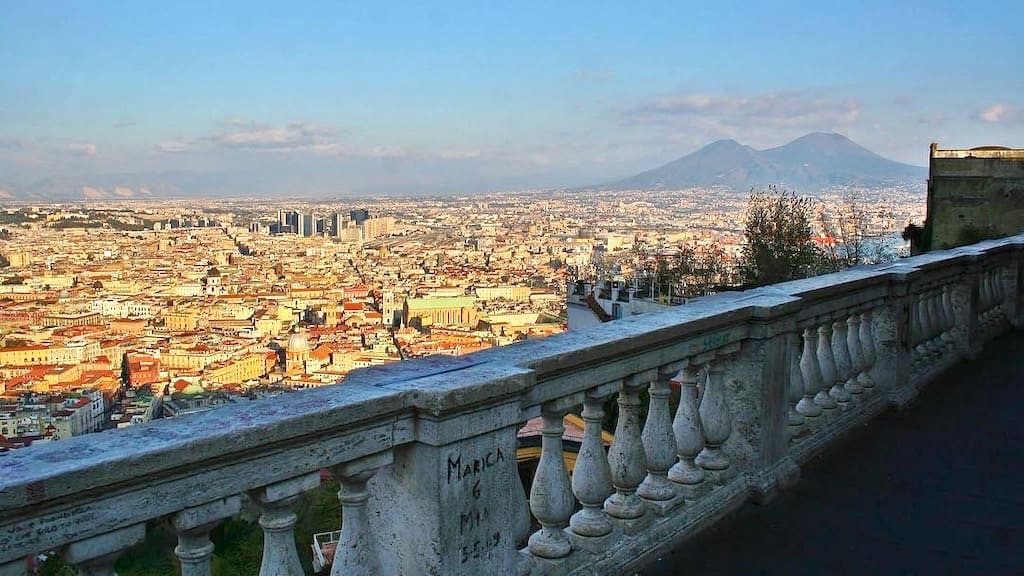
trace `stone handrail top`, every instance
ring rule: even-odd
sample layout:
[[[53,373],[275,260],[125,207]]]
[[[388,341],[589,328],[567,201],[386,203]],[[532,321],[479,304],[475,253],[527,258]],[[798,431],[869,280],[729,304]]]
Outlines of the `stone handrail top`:
[[[723,346],[745,338],[749,321],[788,315],[808,301],[826,301],[830,296],[906,281],[909,275],[953,265],[1024,244],[1024,235],[902,260],[897,266],[871,266],[739,292],[717,294],[660,312],[636,316],[588,329],[458,357],[434,357],[353,371],[343,384],[226,406],[204,412],[60,441],[0,455],[0,520],[25,513],[39,503],[59,503],[105,486],[140,486],[163,474],[179,475],[184,468],[243,461],[259,452],[375,427],[389,428],[393,444],[411,441],[412,434],[398,423],[418,413],[437,415],[462,411],[502,398],[520,396],[525,407],[604,382],[587,382],[575,389],[563,388],[544,397],[527,394],[536,382],[544,382],[584,368],[620,363],[621,370],[657,370],[658,356],[635,362],[621,362],[655,350],[738,326],[725,340],[714,340],[713,346]],[[836,309],[857,304],[855,298],[835,303]],[[28,497],[45,485],[44,496]],[[324,465],[345,461],[344,453]],[[407,436],[396,437],[395,429]]]

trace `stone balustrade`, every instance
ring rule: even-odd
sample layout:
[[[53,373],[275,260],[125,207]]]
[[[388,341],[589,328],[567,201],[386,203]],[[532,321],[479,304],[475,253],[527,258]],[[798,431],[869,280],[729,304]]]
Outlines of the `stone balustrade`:
[[[319,486],[321,470],[328,469],[340,480],[341,532],[331,574],[567,574],[624,573],[645,564],[750,500],[765,501],[797,481],[801,465],[888,407],[905,405],[940,371],[977,353],[985,343],[1021,321],[1019,283],[1024,235],[744,292],[720,294],[665,311],[632,317],[589,329],[455,358],[429,358],[355,372],[342,384],[0,454],[0,576],[25,574],[27,556],[57,552],[84,574],[112,574],[117,555],[144,538],[146,523],[165,517],[179,534],[175,554],[185,575],[209,575],[214,548],[209,532],[248,501],[263,509],[258,522],[265,534],[261,575],[301,574],[293,533],[296,519],[292,506],[302,493]],[[541,452],[531,486],[524,490],[516,464],[517,430],[531,419],[541,418]],[[571,475],[564,456],[563,417],[580,413],[585,428]],[[618,410],[613,442],[606,449],[600,428],[611,399]]]

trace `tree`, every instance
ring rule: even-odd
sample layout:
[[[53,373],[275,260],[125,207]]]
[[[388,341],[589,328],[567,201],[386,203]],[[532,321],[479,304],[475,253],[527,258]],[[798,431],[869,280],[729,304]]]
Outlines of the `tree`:
[[[823,255],[822,268],[819,273],[836,271],[862,264],[876,264],[889,262],[895,259],[894,249],[881,234],[872,234],[870,217],[860,201],[854,196],[846,196],[840,206],[831,213],[822,208],[819,212],[820,224],[827,241],[822,246]]]
[[[811,225],[812,204],[810,199],[798,197],[794,193],[769,186],[768,191],[752,189],[745,216],[745,242],[740,256],[739,269],[742,281],[748,287],[766,285],[810,276],[816,272],[820,264],[821,255],[812,238]]]

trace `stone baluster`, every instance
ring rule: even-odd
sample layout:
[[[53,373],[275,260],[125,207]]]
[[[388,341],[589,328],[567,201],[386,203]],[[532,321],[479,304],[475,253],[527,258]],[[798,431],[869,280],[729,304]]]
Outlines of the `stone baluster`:
[[[987,327],[992,301],[991,293],[990,272],[984,269],[979,275],[979,324],[983,329]]]
[[[837,380],[836,366],[831,347],[831,339],[832,331],[831,322],[827,321],[818,328],[818,337],[816,354],[821,380],[821,385],[815,397],[815,402],[823,408],[829,410],[837,408],[838,404],[836,400],[829,392],[830,388]]]
[[[295,546],[294,527],[298,518],[292,508],[302,493],[315,489],[320,485],[320,472],[314,472],[306,475],[270,485],[255,491],[252,496],[254,501],[261,505],[262,513],[259,519],[259,523],[264,533],[263,554],[259,576],[286,576],[302,573],[302,566]]]
[[[724,444],[732,433],[732,417],[726,394],[724,378],[724,364],[721,358],[714,358],[709,361],[705,389],[700,402],[699,412],[705,436],[705,446],[695,459],[695,463],[711,473],[719,482],[727,477],[731,462],[723,449]]]
[[[988,308],[990,312],[990,315],[994,315],[998,304],[998,298],[996,282],[996,268],[991,268],[986,271],[986,279],[988,295]]]
[[[859,327],[859,336],[864,366],[860,376],[858,378],[863,388],[867,390],[874,388],[875,384],[870,372],[874,366],[876,361],[876,356],[874,340],[873,321],[872,313],[869,309],[861,314],[861,321]]]
[[[816,329],[812,327],[804,328],[802,335],[803,345],[799,363],[803,386],[803,396],[796,405],[796,411],[803,416],[814,418],[822,415],[823,407],[815,401],[816,396],[821,388],[821,375],[816,355],[818,336]]]
[[[932,296],[932,291],[926,291],[921,294],[921,298],[923,335],[923,341],[929,364],[936,358],[936,346],[934,341],[935,331],[935,320],[931,306]]]
[[[943,340],[942,336],[945,331],[945,319],[942,307],[942,292],[941,288],[937,288],[930,293],[930,313],[933,323],[933,335],[932,340],[934,344],[935,354],[940,359],[948,348],[947,341]]]
[[[648,473],[636,491],[640,497],[653,501],[666,501],[676,497],[676,488],[666,475],[676,461],[677,454],[670,403],[671,390],[668,381],[668,376],[659,375],[650,382],[649,393],[649,408],[642,434],[642,439],[646,460]]]
[[[992,300],[990,308],[991,310],[992,324],[994,329],[998,324],[1002,313],[1002,304],[1000,280],[1001,273],[999,267],[993,267],[990,272],[990,291]]]
[[[946,342],[942,339],[942,335],[945,330],[945,318],[942,306],[942,291],[941,287],[936,287],[930,294],[930,313],[932,317],[934,330],[933,339],[934,344],[937,351],[937,356],[942,357],[947,347]]]
[[[210,531],[223,520],[237,514],[241,508],[241,497],[233,496],[184,510],[173,515],[172,523],[178,534],[178,544],[173,551],[181,563],[181,576],[211,576],[211,562],[215,546],[210,539]]]
[[[605,502],[604,509],[611,517],[627,520],[640,518],[645,512],[643,501],[636,495],[636,490],[646,475],[646,465],[640,427],[640,409],[639,388],[643,382],[642,376],[632,376],[623,380],[618,398],[618,418],[614,438],[608,454],[612,475],[612,481],[615,491]]]
[[[529,539],[529,550],[533,555],[544,558],[561,558],[570,554],[572,547],[564,531],[573,512],[574,499],[570,481],[565,465],[562,439],[564,432],[564,410],[545,406],[542,412],[542,447],[540,459],[530,492],[529,502],[531,511],[541,526],[540,530],[531,535]]]
[[[940,338],[947,352],[951,353],[955,351],[956,347],[955,330],[956,326],[952,303],[952,289],[948,284],[944,284],[941,289],[940,302],[940,306],[943,329]]]
[[[983,272],[983,285],[985,292],[985,303],[982,309],[982,315],[984,327],[989,331],[993,326],[994,322],[994,318],[996,314],[996,299],[993,269],[988,269]]]
[[[584,423],[584,436],[576,461],[571,481],[573,494],[583,507],[570,518],[570,527],[575,534],[588,537],[601,537],[611,532],[612,526],[607,514],[603,510],[603,504],[613,491],[610,468],[602,437],[602,423],[604,416],[603,397],[598,395],[593,390],[585,396],[582,416]]]
[[[804,416],[799,413],[796,408],[798,404],[804,396],[804,386],[801,371],[799,354],[801,341],[799,335],[794,333],[789,335],[789,375],[787,391],[787,423],[790,439],[798,436],[804,428],[805,420]]]
[[[145,540],[145,524],[137,524],[73,543],[66,547],[62,554],[65,562],[75,567],[78,574],[82,576],[115,576],[114,565],[119,556],[127,549]]]
[[[930,292],[924,290],[920,295],[920,303],[922,334],[922,343],[924,347],[926,363],[930,363],[934,356],[934,345],[932,340],[933,332],[933,319],[929,305],[930,297]]]
[[[999,266],[993,270],[993,290],[995,303],[994,308],[1000,323],[1006,315],[1007,310],[1006,301],[1007,290],[1006,289],[1006,275],[1004,266]]]
[[[914,350],[913,367],[915,371],[919,371],[923,369],[926,364],[928,353],[925,343],[927,340],[927,327],[924,315],[924,298],[923,293],[917,293],[914,298],[914,308],[912,332],[915,344]]]
[[[849,376],[850,369],[849,354],[847,349],[846,322],[842,320],[838,320],[832,323],[832,330],[830,338],[831,358],[834,363],[835,375],[828,393],[838,404],[841,408],[845,408],[851,402],[851,397],[844,386]]]
[[[678,456],[678,461],[669,471],[668,476],[670,480],[680,485],[681,491],[687,498],[695,498],[696,489],[705,478],[705,471],[695,463],[695,459],[704,447],[705,441],[699,408],[697,385],[700,367],[687,361],[682,367],[680,373],[680,400],[673,422],[673,429]]]
[[[850,376],[847,381],[845,390],[855,397],[863,393],[862,377],[865,369],[859,331],[861,322],[859,314],[854,313],[849,316],[847,320],[847,345],[851,368]]]
[[[331,576],[375,576],[380,573],[379,559],[375,544],[377,540],[374,536],[368,509],[370,494],[368,484],[379,469],[393,463],[393,454],[389,451],[368,456],[349,462],[330,467],[331,472],[339,479],[341,487],[338,495],[342,510],[342,528],[331,570]]]
[[[1001,276],[1001,285],[1003,292],[1003,302],[1004,314],[1006,322],[1017,328],[1020,328],[1020,297],[1019,272],[1020,262],[1016,262],[1004,267]]]

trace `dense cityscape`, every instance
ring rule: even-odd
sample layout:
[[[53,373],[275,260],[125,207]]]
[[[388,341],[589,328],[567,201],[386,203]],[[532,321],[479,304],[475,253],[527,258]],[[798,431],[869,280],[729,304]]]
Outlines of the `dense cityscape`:
[[[380,198],[365,202],[133,201],[66,204],[14,204],[3,207],[0,301],[0,441],[6,450],[285,392],[340,382],[353,369],[433,354],[457,355],[567,330],[566,285],[573,281],[631,277],[643,263],[637,253],[667,257],[686,247],[715,247],[731,266],[741,249],[746,196],[702,190],[662,192],[527,192],[442,198]],[[868,217],[872,236],[895,237],[906,224],[924,216],[920,185],[876,190],[836,190],[821,196],[820,211],[836,213],[854,197]]]
[[[0,32],[0,576],[395,576],[545,576],[722,574],[1024,574],[1024,500],[1014,497],[1024,475],[1015,397],[1024,373],[1024,74],[1020,74],[1022,3],[749,3],[214,2],[128,3],[51,0],[5,4]]]

